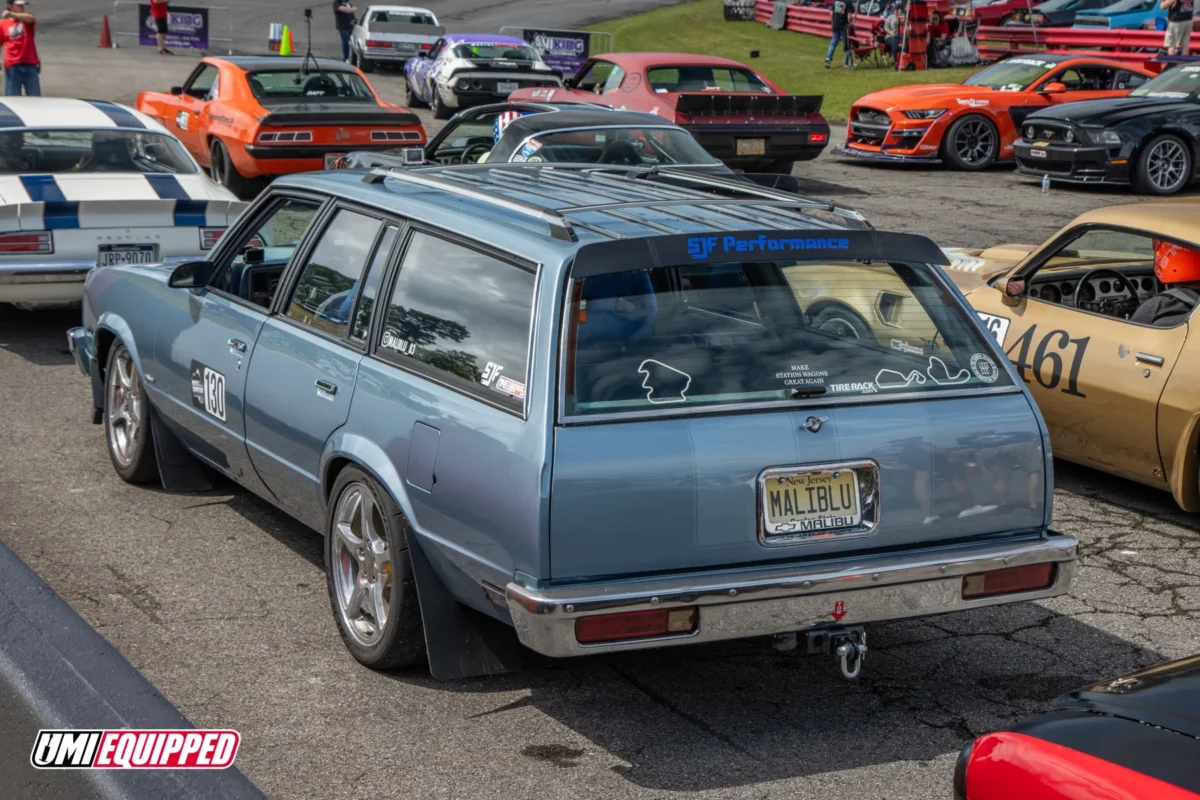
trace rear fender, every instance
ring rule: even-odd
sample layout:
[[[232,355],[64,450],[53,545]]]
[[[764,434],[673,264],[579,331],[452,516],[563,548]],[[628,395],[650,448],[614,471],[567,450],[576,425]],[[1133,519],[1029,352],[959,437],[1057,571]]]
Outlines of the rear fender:
[[[327,444],[321,467],[323,504],[327,510],[332,487],[342,469],[352,465],[369,473],[390,493],[402,510],[414,535],[409,538],[410,555],[421,611],[429,664],[433,677],[446,680],[517,671],[522,665],[519,643],[500,589],[496,589],[496,599],[492,599],[484,589],[480,578],[472,575],[481,564],[462,551],[417,528],[405,485],[387,454],[375,443],[355,434],[338,433]],[[496,587],[504,586],[510,578],[490,564],[493,573],[489,582]]]
[[[1169,466],[1168,481],[1174,499],[1183,510],[1190,512],[1200,511],[1200,413],[1196,413],[1191,416],[1184,430],[1172,461]]]

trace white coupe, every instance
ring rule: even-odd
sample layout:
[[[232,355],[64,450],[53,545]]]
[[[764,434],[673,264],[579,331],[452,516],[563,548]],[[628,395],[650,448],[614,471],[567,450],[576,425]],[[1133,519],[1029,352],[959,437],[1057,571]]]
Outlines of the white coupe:
[[[115,103],[69,99],[10,97],[0,99],[0,302],[32,307],[81,301],[85,276],[91,269],[117,265],[195,260],[211,249],[246,205],[227,190],[211,182],[176,138],[151,117]]]

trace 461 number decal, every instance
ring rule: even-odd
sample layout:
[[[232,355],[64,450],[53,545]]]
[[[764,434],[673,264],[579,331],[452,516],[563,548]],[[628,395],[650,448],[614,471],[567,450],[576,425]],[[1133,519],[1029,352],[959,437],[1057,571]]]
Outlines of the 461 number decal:
[[[1067,385],[1061,392],[1079,397],[1087,397],[1078,387],[1078,380],[1083,358],[1091,337],[1071,338],[1067,331],[1059,329],[1053,330],[1043,336],[1034,344],[1037,334],[1037,325],[1032,325],[1005,351],[1026,384],[1031,383],[1029,371],[1038,383],[1047,390],[1053,390],[1061,384],[1064,368],[1067,368]],[[1032,361],[1028,360],[1032,349]]]

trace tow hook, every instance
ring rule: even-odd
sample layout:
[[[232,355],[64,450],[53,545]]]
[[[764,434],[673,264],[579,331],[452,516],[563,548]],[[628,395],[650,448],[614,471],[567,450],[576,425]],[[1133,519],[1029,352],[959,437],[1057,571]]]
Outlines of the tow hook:
[[[859,676],[867,650],[865,630],[861,627],[846,627],[816,630],[807,632],[807,650],[809,654],[823,653],[832,655],[837,658],[842,676],[848,680],[854,680]]]

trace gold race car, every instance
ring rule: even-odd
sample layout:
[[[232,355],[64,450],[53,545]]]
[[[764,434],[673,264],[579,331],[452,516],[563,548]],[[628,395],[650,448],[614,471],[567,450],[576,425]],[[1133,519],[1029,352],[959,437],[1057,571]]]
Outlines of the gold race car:
[[[1200,199],[1187,199],[1116,206],[1081,215],[1041,246],[1005,245],[981,251],[957,251],[948,271],[1027,383],[1046,420],[1056,456],[1170,492],[1185,511],[1200,511],[1198,476],[1198,432],[1200,428],[1200,337],[1187,336],[1200,282]]]

